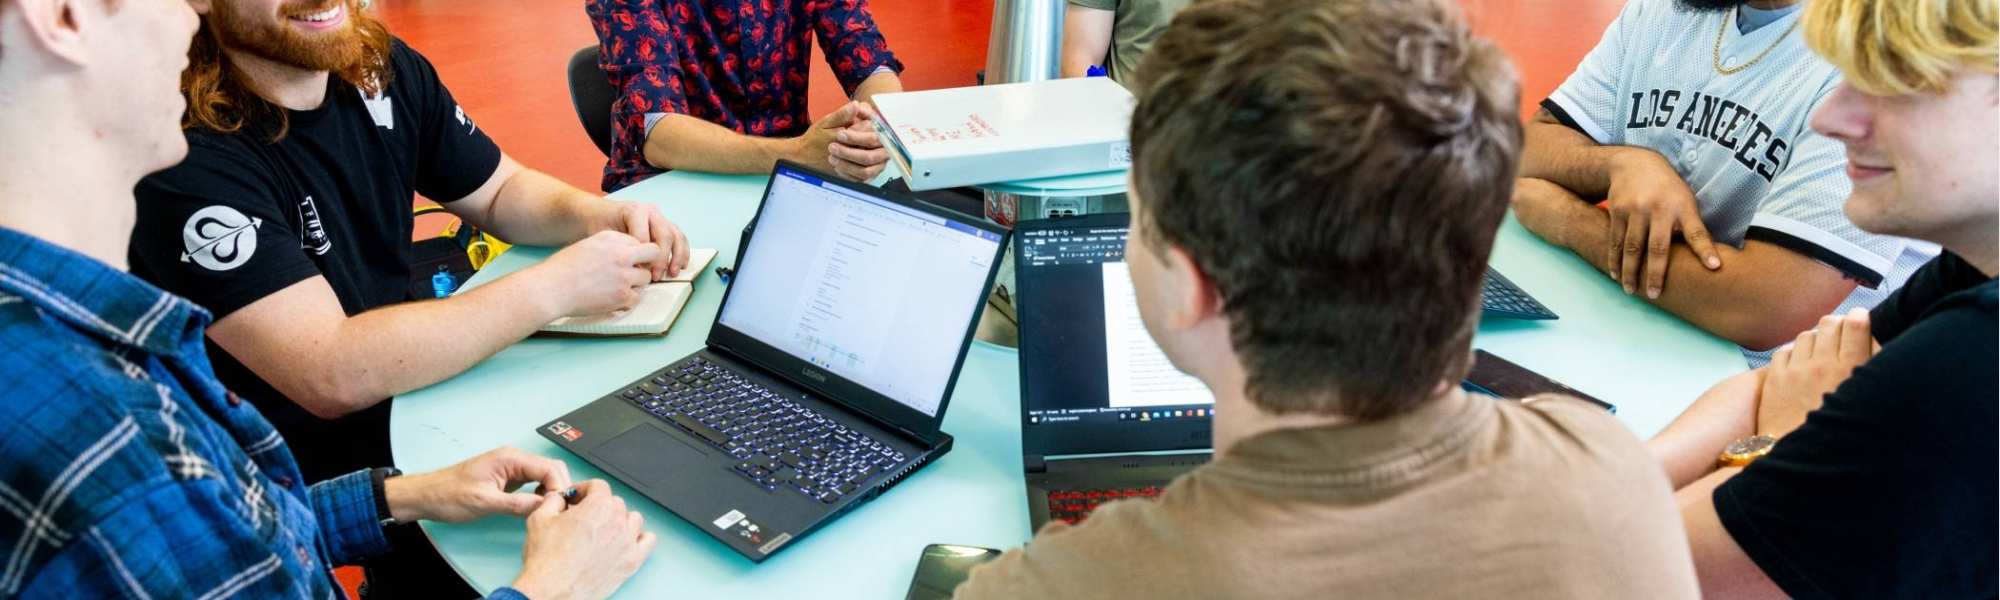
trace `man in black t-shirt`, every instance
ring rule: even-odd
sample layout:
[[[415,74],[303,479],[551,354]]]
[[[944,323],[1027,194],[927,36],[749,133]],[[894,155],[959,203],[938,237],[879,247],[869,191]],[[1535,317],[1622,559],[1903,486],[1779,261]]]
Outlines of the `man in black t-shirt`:
[[[1712,389],[1650,443],[1677,487],[1701,585],[1709,597],[1994,598],[2000,551],[2000,441],[2000,343],[1995,274],[2000,271],[2000,143],[2000,53],[1994,33],[2000,25],[1993,3],[1950,0],[1858,0],[1810,3],[1804,18],[1807,43],[1843,70],[1846,80],[1812,117],[1813,129],[1845,145],[1853,191],[1844,212],[1864,230],[1936,242],[1946,249],[1873,311],[1828,318],[1774,356],[1769,366],[1727,380]]]
[[[639,286],[686,266],[686,238],[650,205],[614,202],[576,189],[510,160],[453,99],[426,58],[393,37],[351,0],[211,0],[195,4],[202,17],[182,80],[190,154],[182,165],[145,179],[138,188],[138,220],[128,255],[133,273],[209,308],[217,319],[207,334],[216,372],[231,390],[255,403],[290,443],[309,482],[392,462],[387,437],[388,398],[451,377],[561,316],[608,313],[636,302]],[[416,192],[438,201],[469,224],[519,244],[567,246],[542,264],[446,300],[411,302],[413,205]],[[371,596],[469,596],[414,529],[400,526],[390,533],[397,553],[370,565]],[[424,588],[442,581],[449,589]]]

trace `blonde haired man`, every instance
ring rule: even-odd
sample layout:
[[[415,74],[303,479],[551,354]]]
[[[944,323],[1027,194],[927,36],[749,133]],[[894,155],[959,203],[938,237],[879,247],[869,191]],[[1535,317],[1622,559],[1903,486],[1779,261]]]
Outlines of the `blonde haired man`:
[[[1769,367],[1722,382],[1651,443],[1677,485],[1702,587],[1709,597],[1991,598],[1996,595],[1997,527],[1996,405],[2000,405],[1995,275],[2000,269],[2000,181],[2000,34],[2000,9],[1995,0],[1817,0],[1805,9],[1807,43],[1840,69],[1846,80],[1812,117],[1813,130],[1843,144],[1853,190],[1845,214],[1864,230],[1935,242],[1945,250],[1872,312],[1825,320],[1774,356]]]

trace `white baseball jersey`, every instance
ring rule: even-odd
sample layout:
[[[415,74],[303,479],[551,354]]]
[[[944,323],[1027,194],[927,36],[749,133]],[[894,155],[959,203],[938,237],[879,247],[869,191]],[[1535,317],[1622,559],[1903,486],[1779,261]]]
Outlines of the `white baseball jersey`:
[[[1716,240],[1741,248],[1747,239],[1771,243],[1825,263],[1861,284],[1839,309],[1874,306],[1938,251],[1934,244],[1868,233],[1854,226],[1842,212],[1850,191],[1842,144],[1809,130],[1809,115],[1840,82],[1838,70],[1811,52],[1793,26],[1803,11],[1796,11],[1742,35],[1728,11],[1691,11],[1670,0],[1631,0],[1574,73],[1541,105],[1559,120],[1602,144],[1645,147],[1664,155],[1693,190],[1704,222]],[[1714,67],[1717,36],[1721,35],[1720,60],[1725,67],[1741,66],[1769,48],[1769,53],[1744,70],[1725,76]]]

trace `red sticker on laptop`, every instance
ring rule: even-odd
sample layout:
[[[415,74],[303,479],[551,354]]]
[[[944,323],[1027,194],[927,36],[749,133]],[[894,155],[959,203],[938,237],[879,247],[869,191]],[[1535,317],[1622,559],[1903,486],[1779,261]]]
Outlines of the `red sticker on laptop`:
[[[550,433],[561,437],[570,442],[575,442],[582,437],[583,433],[564,422],[559,421],[550,425],[547,429]]]

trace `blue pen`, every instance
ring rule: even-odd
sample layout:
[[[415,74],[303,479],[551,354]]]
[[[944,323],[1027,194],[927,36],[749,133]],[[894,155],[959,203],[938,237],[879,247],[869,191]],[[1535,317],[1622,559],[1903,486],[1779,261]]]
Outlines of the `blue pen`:
[[[1106,77],[1108,74],[1105,68],[1099,65],[1092,65],[1087,68],[1086,77]]]

